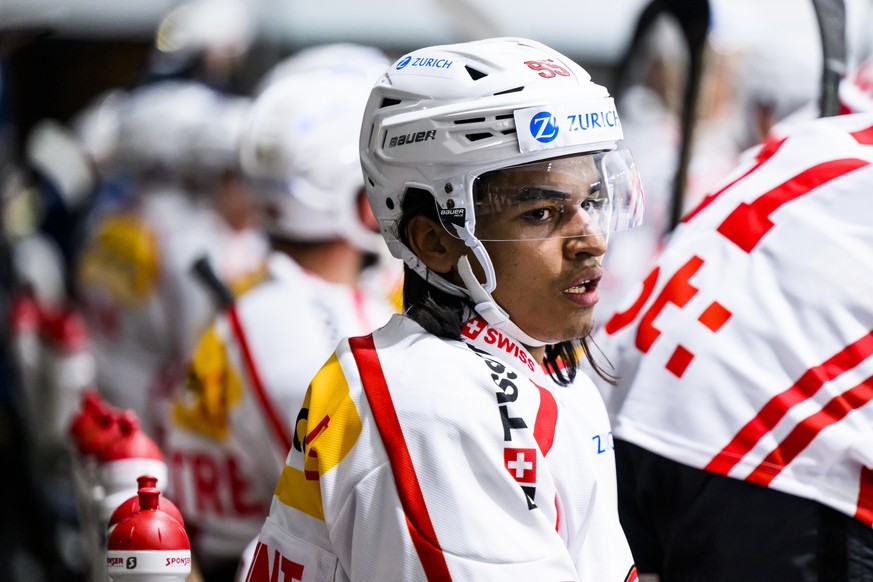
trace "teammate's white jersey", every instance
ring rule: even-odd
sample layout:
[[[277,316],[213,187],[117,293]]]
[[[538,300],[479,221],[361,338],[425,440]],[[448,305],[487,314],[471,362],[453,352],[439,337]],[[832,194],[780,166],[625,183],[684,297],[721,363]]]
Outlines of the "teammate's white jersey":
[[[772,139],[750,154],[730,178],[681,224],[651,272],[595,339],[621,375],[620,386],[602,386],[616,436],[680,463],[756,483],[819,502],[873,525],[873,272],[873,115],[854,115],[817,120],[795,128],[788,138]]]
[[[269,258],[267,279],[240,297],[236,305],[217,317],[200,339],[194,351],[186,381],[173,400],[165,449],[170,464],[171,480],[170,495],[192,527],[192,543],[200,559],[238,559],[246,546],[258,533],[265,517],[285,458],[292,445],[293,421],[303,402],[306,386],[345,335],[366,333],[385,323],[393,312],[385,300],[368,296],[354,287],[328,282],[302,269],[286,255],[274,252]]]
[[[215,312],[215,303],[206,288],[191,272],[192,264],[205,255],[227,284],[258,270],[266,257],[267,247],[255,237],[230,237],[208,205],[177,189],[165,188],[138,195],[121,208],[109,210],[97,219],[78,259],[77,272],[77,289],[88,325],[97,366],[97,383],[102,394],[114,405],[135,410],[148,434],[157,440],[164,411],[162,405],[167,383],[180,371],[182,363]],[[229,249],[242,240],[248,250],[246,263],[227,264],[228,258],[240,256]]]
[[[270,514],[262,530],[248,579],[253,582],[284,580],[320,581],[511,580],[619,582],[635,578],[630,551],[618,521],[613,446],[605,407],[595,387],[582,373],[572,386],[558,387],[540,368],[526,349],[477,317],[464,324],[464,341],[444,340],[430,334],[405,316],[398,315],[370,336],[345,339],[311,383],[296,426],[294,442],[275,491]]]

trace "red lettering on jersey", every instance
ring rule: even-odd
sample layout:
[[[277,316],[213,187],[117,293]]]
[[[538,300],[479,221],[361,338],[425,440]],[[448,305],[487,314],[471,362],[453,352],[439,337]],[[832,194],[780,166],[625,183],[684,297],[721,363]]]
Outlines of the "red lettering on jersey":
[[[269,548],[261,542],[257,542],[253,561],[246,578],[246,582],[290,582],[294,580],[302,580],[304,566],[300,564],[287,559],[277,551],[273,552],[273,563],[271,568],[269,562]],[[280,571],[283,575],[280,581]]]
[[[607,334],[614,334],[629,325],[635,320],[650,297],[656,285],[659,272],[659,267],[655,267],[646,277],[642,283],[642,289],[639,297],[635,300],[634,304],[624,311],[615,313],[606,323],[604,329]]]
[[[486,335],[484,339],[485,343],[494,344],[497,340],[498,335],[497,331],[492,328],[489,328],[486,333]]]
[[[267,515],[269,499],[252,500],[251,495],[252,483],[241,471],[236,457],[232,456],[217,458],[209,454],[197,452],[173,451],[170,455],[172,470],[170,474],[174,499],[183,512],[224,515],[233,515],[245,517],[263,515]],[[190,480],[190,491],[185,485]]]
[[[777,152],[787,138],[783,138],[777,140],[770,138],[766,139],[763,144],[756,157],[756,163],[750,169],[740,176],[717,191],[704,197],[698,206],[682,219],[682,223],[689,222],[724,192],[752,173]]]
[[[633,567],[632,567],[625,580],[625,582],[638,582],[639,578],[637,570],[635,566]]]
[[[807,194],[818,187],[832,180],[869,164],[865,161],[857,159],[841,159],[823,163],[807,169],[749,203],[742,203],[727,216],[717,230],[744,251],[751,252],[774,225],[769,217],[783,205]]]
[[[228,477],[230,485],[231,502],[234,512],[238,515],[246,516],[251,515],[264,515],[267,510],[263,502],[257,501],[252,502],[247,500],[250,487],[250,483],[240,472],[235,458],[231,456],[227,458],[226,464]]]
[[[497,346],[499,349],[503,349],[508,353],[513,354],[513,348],[517,348],[510,338],[502,334],[498,333],[498,342]]]
[[[186,467],[184,456],[182,452],[173,450],[169,456],[171,469],[169,473],[170,489],[173,493],[173,499],[179,508],[187,508],[187,503],[186,490],[184,484],[184,478]]]
[[[192,468],[194,483],[196,504],[198,512],[205,512],[210,503],[213,507],[215,512],[220,514],[224,511],[218,494],[219,472],[213,459],[205,454],[196,453],[193,457]]]
[[[677,378],[681,378],[695,356],[686,348],[680,344],[676,348],[665,366],[667,370],[674,374]]]
[[[718,302],[713,302],[704,311],[698,319],[701,323],[713,332],[717,332],[731,316],[733,314]]]
[[[650,308],[641,318],[637,332],[636,347],[646,354],[662,332],[654,326],[654,321],[665,307],[670,303],[682,308],[697,294],[698,290],[690,284],[690,279],[700,268],[704,262],[700,257],[694,256],[675,273],[666,284]]]
[[[859,494],[856,511],[854,517],[869,526],[873,528],[873,469],[862,466],[860,474]]]

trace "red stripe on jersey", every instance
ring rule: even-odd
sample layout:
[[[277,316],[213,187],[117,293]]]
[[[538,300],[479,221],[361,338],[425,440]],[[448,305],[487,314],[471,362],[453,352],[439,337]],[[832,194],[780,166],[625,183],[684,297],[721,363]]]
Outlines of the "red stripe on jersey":
[[[390,461],[392,472],[406,519],[409,532],[428,580],[433,581],[451,581],[451,576],[433,526],[393,403],[375,347],[372,335],[349,338],[351,349],[361,376],[363,387],[372,410],[376,424]]]
[[[741,203],[728,215],[716,230],[746,252],[751,252],[760,241],[774,225],[769,217],[783,205],[807,194],[811,191],[828,182],[869,164],[867,161],[858,159],[840,159],[822,163],[807,169],[749,203]]]
[[[286,452],[291,449],[292,441],[272,402],[267,394],[251,353],[247,340],[235,307],[231,306],[227,311],[229,316],[233,331],[240,346],[245,364],[257,399],[261,407],[262,411],[276,438],[280,447]]]
[[[859,495],[855,517],[869,526],[873,527],[873,469],[862,466],[860,477]]]
[[[361,323],[363,331],[371,330],[372,326],[370,325],[365,307],[366,306],[365,295],[362,290],[355,288],[353,290],[353,298],[356,311],[358,318]]]
[[[697,207],[690,212],[683,218],[681,222],[689,222],[719,196],[724,192],[755,171],[777,151],[785,141],[786,137],[779,140],[772,140],[765,141],[763,146],[756,156],[756,164],[746,172],[717,191],[704,197]]]
[[[873,375],[856,386],[833,398],[824,405],[821,410],[800,422],[775,449],[771,451],[759,465],[745,479],[766,486],[815,439],[822,430],[842,420],[852,411],[864,406],[873,399]]]
[[[547,455],[553,443],[558,411],[555,399],[551,392],[540,386],[533,383],[538,388],[540,395],[540,403],[535,421],[534,430],[534,437],[544,458]]]
[[[773,429],[776,425],[793,406],[809,398],[825,383],[832,380],[873,354],[873,330],[836,354],[823,363],[804,372],[794,385],[773,397],[764,405],[756,416],[738,431],[734,438],[703,468],[709,471],[726,475],[757,443],[766,433]]]
[[[865,145],[869,145],[873,144],[873,126],[851,133],[852,137],[860,144]]]

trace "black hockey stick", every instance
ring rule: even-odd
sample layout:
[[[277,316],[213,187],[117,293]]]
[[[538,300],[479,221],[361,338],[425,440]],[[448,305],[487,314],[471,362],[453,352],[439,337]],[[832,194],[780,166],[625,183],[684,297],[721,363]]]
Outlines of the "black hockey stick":
[[[685,85],[681,111],[681,141],[678,161],[673,181],[667,233],[671,232],[681,220],[686,182],[703,68],[704,55],[710,20],[710,8],[708,0],[652,0],[640,14],[630,43],[617,71],[617,97],[620,98],[629,83],[628,74],[632,58],[638,51],[644,37],[658,17],[665,14],[672,16],[680,25],[689,55],[689,70]]]
[[[819,101],[820,117],[832,116],[839,114],[839,106],[838,89],[840,81],[846,73],[847,65],[846,24],[846,13],[844,0],[812,0],[817,19],[822,46],[823,62]]]

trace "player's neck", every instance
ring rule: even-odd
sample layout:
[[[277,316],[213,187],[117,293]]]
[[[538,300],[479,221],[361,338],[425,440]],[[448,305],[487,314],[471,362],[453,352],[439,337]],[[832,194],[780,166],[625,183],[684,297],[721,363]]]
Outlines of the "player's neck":
[[[353,286],[357,285],[362,267],[363,257],[361,252],[347,241],[339,239],[317,243],[293,243],[284,241],[279,245],[275,245],[278,250],[288,255],[299,265],[306,270],[329,282]]]

